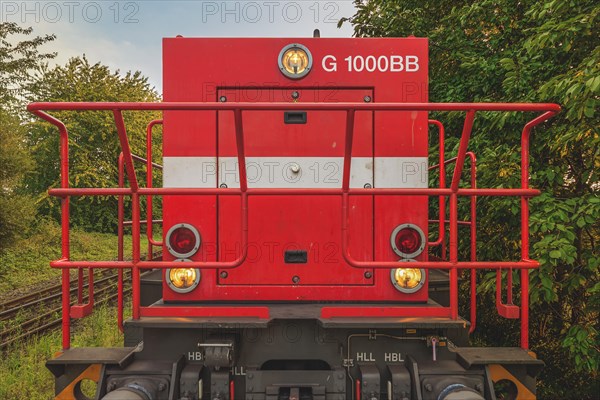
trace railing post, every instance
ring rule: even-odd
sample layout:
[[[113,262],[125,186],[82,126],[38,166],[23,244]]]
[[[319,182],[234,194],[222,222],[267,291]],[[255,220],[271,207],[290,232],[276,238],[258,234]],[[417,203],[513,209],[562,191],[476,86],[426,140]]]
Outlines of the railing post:
[[[122,150],[124,163],[132,193],[132,256],[133,260],[132,275],[132,315],[133,319],[139,319],[140,303],[140,280],[138,263],[140,262],[140,202],[138,191],[139,187],[136,174],[123,116],[121,110],[117,109],[113,109],[113,113],[118,135]]]
[[[70,269],[62,269],[62,327],[63,329],[62,342],[63,349],[66,350],[70,348]],[[61,199],[61,219],[62,253],[62,259],[70,260],[70,198],[67,196]],[[69,188],[69,156],[68,133],[66,126],[61,122],[57,120],[60,124],[60,143],[61,165],[61,188]]]
[[[134,192],[137,192],[139,187],[135,170],[133,163],[133,159],[127,135],[126,129],[121,110],[115,109],[113,112],[116,127],[121,147],[123,154],[125,164],[125,168],[127,173],[130,186]]]
[[[529,324],[529,270],[524,268],[521,272],[521,333],[520,344],[523,349],[529,349],[529,334],[528,330]],[[533,124],[530,121],[523,129],[521,144],[521,188],[526,190],[529,186],[529,141],[530,131]],[[529,259],[529,208],[528,197],[521,195],[521,260]]]
[[[153,154],[152,145],[153,141],[152,137],[153,129],[155,125],[163,124],[163,120],[153,120],[148,124],[146,132],[146,188],[153,188],[153,169],[154,165],[152,161]],[[153,195],[147,195],[146,198],[147,210],[146,229],[146,233],[148,241],[148,249],[147,260],[151,262],[153,254],[153,246],[158,246],[162,244],[155,241],[153,235]]]
[[[351,156],[353,144],[355,109],[349,109],[346,113],[346,124],[345,147],[343,165],[342,190],[342,211],[342,253],[345,258],[349,255],[348,242],[348,231],[349,209],[349,191],[351,168]]]
[[[523,269],[520,274],[521,282],[521,332],[520,345],[522,349],[529,349],[529,269]],[[529,139],[532,123],[530,122],[523,129],[521,141],[521,188],[526,190],[529,186]],[[528,197],[521,195],[521,260],[529,259],[529,208]]]
[[[133,260],[132,275],[132,315],[134,320],[139,319],[140,309],[140,279],[138,262],[140,262],[140,203],[139,205],[140,198],[138,193],[134,192],[132,195],[132,251]]]
[[[119,194],[118,199],[118,250],[117,261],[123,261],[124,257],[124,196]],[[117,315],[118,328],[122,332],[124,331],[123,322],[124,296],[123,289],[124,291],[123,278],[123,269],[119,267],[118,271],[117,306],[118,306]],[[123,153],[121,152],[118,158],[118,182],[119,188],[124,188],[124,166]]]
[[[449,239],[450,253],[450,262],[453,264],[449,272],[449,282],[450,286],[449,290],[451,318],[456,320],[458,317],[458,280],[456,264],[458,261],[458,230],[457,207],[457,193],[450,194],[450,235]]]
[[[247,176],[246,171],[245,148],[243,130],[242,110],[239,108],[234,109],[235,130],[236,134],[236,139],[238,158],[238,165],[240,180],[240,188],[242,192],[247,192]]]
[[[240,263],[246,259],[248,250],[248,193],[246,167],[245,147],[243,127],[242,111],[239,107],[234,110],[234,115],[238,161],[238,167],[240,179],[240,195],[242,218],[241,222],[242,236],[242,245]]]
[[[455,168],[451,184],[451,189],[455,194],[458,190],[459,184],[463,169],[469,142],[474,120],[475,114],[475,110],[469,110],[466,115],[465,119],[458,152],[456,159]]]
[[[467,151],[475,115],[475,110],[469,110],[466,114],[458,152],[456,159],[455,168],[451,184],[452,193],[450,197],[450,262],[454,264],[451,268],[449,273],[450,283],[450,299],[451,319],[458,319],[458,274],[456,264],[458,261],[458,204],[457,195],[461,176]]]
[[[445,131],[444,126],[440,121],[434,120],[428,120],[429,124],[438,127],[439,133],[439,160],[440,188],[446,188],[445,147]],[[438,196],[439,206],[438,240],[428,243],[429,247],[434,246],[442,245],[442,251],[441,258],[445,260],[446,256],[445,251],[445,196]]]
[[[477,269],[470,269],[470,292],[471,296],[470,317],[470,322],[471,324],[469,332],[472,333],[475,331],[477,314],[476,312],[477,306]],[[474,195],[470,197],[470,218],[471,222],[470,226],[471,240],[470,253],[471,261],[473,262],[477,261],[476,224],[476,206],[477,196]],[[476,157],[474,153],[470,152],[469,154],[471,163],[471,189],[477,189],[476,174]]]
[[[557,111],[548,111],[532,120],[526,124],[522,132],[521,141],[521,189],[529,189],[529,154],[530,132],[533,127],[547,120],[556,114]],[[529,269],[522,269],[520,274],[521,278],[521,346],[524,350],[529,348],[529,334],[528,330],[529,324]],[[521,196],[521,260],[529,260],[529,205],[527,196]]]
[[[343,170],[342,191],[346,193],[348,192],[350,183],[351,167],[353,140],[354,129],[355,109],[348,109],[346,115],[346,126],[345,145]]]

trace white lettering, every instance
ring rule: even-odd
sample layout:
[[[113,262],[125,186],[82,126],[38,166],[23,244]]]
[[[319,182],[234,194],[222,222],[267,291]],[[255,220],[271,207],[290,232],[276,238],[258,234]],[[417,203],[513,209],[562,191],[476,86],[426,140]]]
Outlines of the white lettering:
[[[336,57],[332,55],[327,55],[323,58],[322,63],[322,68],[327,72],[336,72],[337,70],[337,64]]]
[[[368,56],[366,59],[366,70],[369,72],[374,72],[377,68],[377,61],[375,57],[373,56]]]
[[[389,61],[387,57],[385,56],[380,56],[377,61],[377,67],[380,72],[385,72],[388,70],[389,66]]]
[[[419,71],[419,60],[418,56],[410,55],[405,56],[395,55],[386,56],[386,55],[377,56],[371,55],[365,56],[359,55],[345,57],[347,72],[404,72],[415,72]],[[337,71],[336,56],[328,55],[322,59],[322,67],[327,72],[332,72]]]
[[[356,354],[356,361],[369,362],[375,362],[376,360],[373,356],[373,354],[371,353],[362,352]]]
[[[419,68],[418,61],[419,61],[417,56],[406,56],[406,72],[415,72],[419,70]]]
[[[361,56],[355,56],[354,59],[353,66],[355,71],[357,72],[361,72],[364,68],[364,58]]]
[[[191,361],[201,361],[202,359],[202,353],[198,351],[196,352],[188,352],[188,360]]]
[[[403,71],[404,67],[403,62],[403,57],[401,56],[396,55],[392,55],[390,59],[390,65],[391,63],[390,71],[393,72],[399,72]]]
[[[246,371],[244,367],[242,366],[236,366],[231,369],[231,374],[235,376],[242,376],[246,375]]]
[[[401,356],[401,353],[385,353],[384,359],[385,357],[385,362],[402,362],[404,361]]]

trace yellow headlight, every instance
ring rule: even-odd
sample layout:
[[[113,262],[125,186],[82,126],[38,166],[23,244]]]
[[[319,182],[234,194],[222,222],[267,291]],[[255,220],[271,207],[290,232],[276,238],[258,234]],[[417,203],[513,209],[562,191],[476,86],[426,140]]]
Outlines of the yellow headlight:
[[[312,57],[307,48],[299,44],[291,44],[282,49],[279,56],[279,66],[283,74],[292,79],[298,79],[308,74],[312,66]]]
[[[425,281],[425,272],[423,269],[413,268],[398,268],[391,271],[391,279],[394,286],[400,291],[407,293],[413,293],[419,290],[423,285]]]
[[[308,65],[308,56],[303,50],[299,49],[290,49],[284,53],[282,63],[288,73],[296,75],[300,74],[305,71]]]
[[[196,269],[188,268],[172,268],[167,271],[167,282],[170,287],[175,291],[181,293],[185,293],[189,292],[195,288],[198,284],[200,280],[200,271]]]

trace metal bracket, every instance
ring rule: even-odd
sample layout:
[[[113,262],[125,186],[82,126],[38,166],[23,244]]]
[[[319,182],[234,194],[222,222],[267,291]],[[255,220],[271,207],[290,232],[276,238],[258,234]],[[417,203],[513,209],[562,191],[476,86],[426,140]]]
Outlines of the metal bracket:
[[[388,397],[392,392],[392,398],[402,400],[408,400],[412,398],[411,387],[411,379],[410,374],[407,369],[404,365],[387,365],[389,371],[391,376],[391,381],[389,384]]]
[[[185,399],[194,399],[201,398],[201,386],[199,382],[201,381],[201,376],[203,365],[195,364],[189,364],[184,367],[181,373],[179,384],[179,388],[180,396]]]
[[[229,386],[229,382],[230,378],[229,371],[212,371],[210,376],[211,388],[211,399],[218,400],[230,400]]]
[[[198,343],[198,347],[201,349],[205,366],[210,367],[214,367],[218,369],[222,367],[232,367],[234,359],[234,339],[221,339],[217,341],[209,340],[203,343]]]
[[[359,366],[361,374],[362,379],[361,384],[361,399],[370,400],[379,400],[381,397],[381,379],[380,372],[378,368],[375,364],[361,364]]]

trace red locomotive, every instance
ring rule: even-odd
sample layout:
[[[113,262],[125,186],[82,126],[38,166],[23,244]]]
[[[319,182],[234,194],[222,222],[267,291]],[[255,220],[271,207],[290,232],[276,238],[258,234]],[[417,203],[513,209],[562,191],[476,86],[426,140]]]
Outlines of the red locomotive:
[[[63,201],[63,256],[51,265],[63,271],[63,352],[47,364],[56,377],[56,398],[83,398],[79,387],[83,378],[98,381],[97,399],[235,399],[410,400],[495,399],[494,382],[509,381],[517,399],[535,398],[535,376],[543,364],[528,353],[528,270],[539,266],[528,254],[528,199],[540,192],[528,187],[528,147],[530,130],[560,111],[555,104],[441,104],[428,102],[428,39],[202,39],[177,37],[164,39],[164,103],[33,103],[28,110],[60,128],[63,187],[49,190]],[[111,188],[70,188],[68,173],[68,133],[63,123],[45,112],[64,109],[112,111],[122,148],[120,166],[130,185]],[[120,235],[122,239],[124,195],[132,198],[133,253],[131,260],[110,261],[70,261],[69,256],[69,200],[70,196],[119,196]],[[475,156],[467,149],[476,112],[538,112],[522,131],[522,187],[511,189],[475,188]],[[78,269],[80,282],[98,268],[119,269],[119,321],[126,335],[124,349],[70,348],[70,321],[92,312],[93,281],[88,304],[71,304],[69,270]],[[522,213],[522,259],[476,261],[476,196],[520,196]],[[475,327],[476,270],[497,270],[497,310],[503,317],[521,319],[521,348],[467,348],[468,332]],[[131,153],[122,112],[162,110],[164,119],[149,122],[146,160]],[[429,119],[429,111],[459,111],[466,117],[457,156],[445,158],[443,123]],[[163,186],[152,188],[152,128],[163,124]],[[521,270],[521,305],[502,303],[502,271]],[[471,275],[471,322],[458,316],[458,275],[467,268]],[[140,260],[141,198],[148,199],[147,231],[150,255],[154,247],[162,248],[162,259]],[[163,196],[162,241],[152,238],[152,196]],[[132,318],[123,322],[123,270],[132,272]],[[471,258],[463,261],[458,258],[459,224],[470,226]],[[439,130],[440,157],[430,167],[428,133],[431,127]],[[457,200],[462,195],[471,198],[471,215],[467,221],[458,221]],[[470,158],[472,188],[459,187],[466,158]],[[429,199],[440,201],[440,216],[430,226]],[[146,162],[147,183],[139,184],[134,161]],[[428,170],[440,169],[440,185],[430,186]],[[454,163],[454,172],[446,185],[445,165]],[[428,254],[435,247],[442,247],[441,259]],[[513,283],[505,285],[512,299]]]

